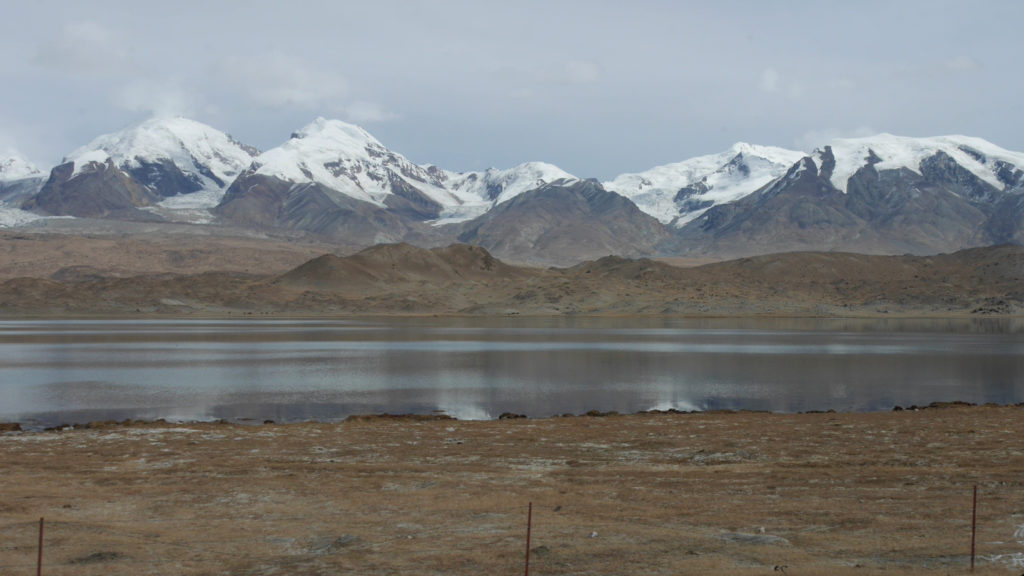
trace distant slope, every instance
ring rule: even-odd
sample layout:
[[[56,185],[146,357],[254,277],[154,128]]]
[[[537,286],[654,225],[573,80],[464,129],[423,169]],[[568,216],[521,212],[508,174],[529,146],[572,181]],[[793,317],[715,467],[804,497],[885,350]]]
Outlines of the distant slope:
[[[74,216],[103,234],[133,230],[120,222],[131,220],[157,228],[168,222],[210,225],[239,234],[333,242],[347,249],[400,241],[427,248],[457,241],[477,245],[510,262],[566,266],[603,256],[719,259],[791,251],[825,250],[874,254],[933,254],[1002,243],[1024,244],[1024,153],[1005,150],[980,138],[957,136],[914,138],[882,134],[865,138],[836,140],[810,153],[739,143],[726,151],[619,176],[603,184],[581,180],[550,164],[531,161],[508,169],[460,172],[415,163],[387,147],[360,126],[320,117],[262,155],[201,122],[179,119],[152,119],[97,139],[73,153],[42,180],[22,158],[0,158],[0,226],[33,227],[65,226],[43,216]]]
[[[407,244],[384,244],[367,249],[347,257],[324,255],[314,259],[274,279],[271,284],[293,289],[314,290],[362,294],[369,290],[393,290],[399,287],[413,289],[421,285],[436,289],[452,283],[475,282],[485,283],[506,280],[526,274],[522,269],[505,264],[480,247],[461,244],[427,250]]]
[[[45,175],[22,155],[16,151],[10,150],[0,153],[0,228],[21,225],[36,220],[39,216],[20,209],[21,205],[29,198],[38,192],[45,180]]]
[[[458,234],[459,241],[483,246],[502,259],[554,265],[566,265],[611,254],[630,256],[654,255],[657,245],[668,237],[662,225],[623,196],[607,191],[596,181],[589,180],[568,184],[556,183],[522,194],[500,204],[486,214],[463,225]]]
[[[838,141],[838,148],[828,146],[801,160],[783,176],[758,191],[732,203],[716,206],[681,229],[666,249],[672,253],[735,256],[798,250],[831,250],[879,254],[931,254],[1019,239],[1018,225],[1024,221],[1022,206],[1022,169],[1012,162],[1024,163],[1024,155],[1007,152],[981,140],[962,137],[911,139],[883,135],[870,139]]]
[[[630,199],[643,211],[657,218],[663,223],[679,227],[698,217],[711,207],[739,200],[781,176],[806,154],[801,152],[774,147],[737,143],[725,152],[693,158],[676,163],[656,167],[641,173],[623,174],[603,184],[607,190],[616,192]]]
[[[77,171],[75,162],[69,162],[54,168],[38,194],[28,199],[22,206],[26,210],[35,211],[45,215],[159,221],[163,218],[141,209],[155,205],[161,198],[156,192],[133,179],[127,173],[120,169],[109,158],[102,162],[91,161],[85,171]]]
[[[250,168],[233,183],[217,211],[218,216],[234,225],[270,226],[339,236],[352,229],[365,240],[369,230],[346,217],[320,218],[323,213],[340,214],[338,209],[377,222],[369,223],[382,242],[406,240],[411,229],[429,237],[434,234],[415,224],[444,224],[464,221],[485,213],[497,203],[510,199],[521,193],[557,180],[572,181],[572,176],[550,164],[527,163],[508,170],[456,173],[429,166],[417,165],[388,148],[360,127],[340,121],[320,118],[292,134],[289,140],[257,157]]]
[[[1015,246],[974,249],[940,256],[873,256],[843,253],[789,253],[754,257],[691,268],[678,268],[646,259],[634,260],[611,256],[563,269],[515,267],[500,262],[480,247],[459,245],[429,250],[401,244],[373,247],[348,257],[319,256],[283,274],[259,277],[240,273],[208,273],[192,275],[150,274],[119,278],[105,277],[98,271],[63,270],[49,278],[14,278],[0,282],[0,314],[210,314],[266,313],[281,314],[506,314],[623,314],[711,316],[875,316],[883,314],[925,316],[1024,315],[1024,248]]]
[[[71,153],[60,166],[54,168],[39,193],[25,203],[24,208],[51,215],[136,220],[175,220],[208,222],[212,219],[207,211],[220,201],[228,185],[252,160],[255,149],[238,143],[229,136],[207,125],[183,118],[154,118],[115,133],[103,135]]]

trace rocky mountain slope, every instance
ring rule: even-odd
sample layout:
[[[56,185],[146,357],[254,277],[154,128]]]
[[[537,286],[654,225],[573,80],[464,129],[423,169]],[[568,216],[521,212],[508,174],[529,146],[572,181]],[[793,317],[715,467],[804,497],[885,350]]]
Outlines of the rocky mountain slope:
[[[215,213],[224,221],[235,225],[298,230],[368,244],[409,240],[427,244],[440,242],[445,237],[432,226],[461,222],[484,214],[496,205],[550,182],[575,180],[572,176],[549,164],[529,163],[507,170],[490,169],[484,172],[454,173],[431,166],[417,165],[387,148],[362,128],[343,122],[320,118],[295,133],[285,143],[258,156],[249,168],[234,181]]]
[[[0,155],[0,228],[21,225],[36,220],[38,216],[20,209],[21,204],[38,192],[44,181],[44,174],[21,154],[15,151],[8,151]]]
[[[513,261],[525,261],[547,265],[565,265],[612,254],[635,257],[654,254],[658,245],[670,238],[663,226],[624,197],[606,190],[597,181],[587,180],[569,184],[555,183],[524,193],[498,205],[486,214],[459,227],[458,241],[483,246],[501,258]]]
[[[772,147],[738,143],[725,152],[694,158],[677,163],[656,167],[641,173],[621,175],[602,185],[608,190],[616,192],[630,199],[642,210],[668,225],[680,227],[698,217],[711,207],[739,200],[785,174],[790,167],[805,155],[801,152]]]
[[[871,138],[837,141],[794,164],[785,175],[757,191],[734,202],[713,207],[696,220],[680,229],[669,251],[736,256],[764,253],[765,245],[777,252],[815,248],[879,254],[911,253],[930,254],[1020,240],[1023,153],[1009,152],[977,138],[955,137],[916,139],[882,135]]]
[[[149,120],[116,133],[101,136],[70,154],[61,165],[54,168],[38,195],[25,204],[26,208],[53,215],[158,220],[210,221],[208,210],[219,203],[227,186],[251,163],[256,149],[239,143],[226,134],[204,124],[183,118],[161,118]]]
[[[479,245],[510,261],[561,266],[604,255],[721,258],[790,251],[827,250],[883,254],[932,254],[1001,243],[1024,243],[1024,153],[1008,151],[976,137],[909,138],[883,134],[868,138],[836,140],[810,153],[739,143],[726,151],[615,178],[607,182],[583,181],[553,165],[533,161],[509,169],[459,173],[411,162],[356,125],[320,118],[294,133],[285,143],[261,154],[206,125],[180,118],[152,120],[100,138],[69,155],[43,182],[23,161],[8,160],[0,174],[0,226],[45,226],[42,216],[60,215],[116,221],[191,222],[251,233],[325,241],[351,247],[403,241],[428,248],[458,241]]]

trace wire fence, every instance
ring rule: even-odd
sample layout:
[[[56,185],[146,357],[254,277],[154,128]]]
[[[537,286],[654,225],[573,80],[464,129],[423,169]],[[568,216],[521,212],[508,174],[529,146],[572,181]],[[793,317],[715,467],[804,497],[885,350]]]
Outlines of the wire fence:
[[[397,558],[411,558],[422,565],[418,573],[567,574],[589,573],[572,564],[572,555],[552,552],[568,548],[611,557],[639,547],[650,561],[660,554],[688,557],[699,554],[685,545],[686,538],[676,538],[680,545],[667,546],[671,534],[727,540],[726,536],[758,546],[760,550],[789,546],[784,538],[765,533],[723,534],[710,530],[703,534],[693,534],[694,526],[670,526],[643,518],[589,519],[582,523],[557,508],[539,510],[531,503],[478,514],[464,522],[443,522],[434,528],[398,523],[386,524],[376,531],[339,529],[345,526],[345,515],[326,512],[313,522],[306,516],[281,516],[243,521],[227,518],[220,521],[173,519],[79,521],[57,518],[0,524],[0,575],[9,576],[37,574],[77,576],[135,574],[275,574],[402,573]],[[964,543],[960,555],[937,550],[934,563],[974,572],[975,511],[967,509],[962,522],[955,523]],[[1003,542],[999,552],[985,555],[984,547],[993,543],[981,542],[978,563],[1003,570],[1024,568],[1024,552],[1013,552]],[[1012,535],[1019,547],[1024,547],[1024,524]],[[283,533],[275,527],[290,526]],[[774,566],[784,572],[786,564]]]

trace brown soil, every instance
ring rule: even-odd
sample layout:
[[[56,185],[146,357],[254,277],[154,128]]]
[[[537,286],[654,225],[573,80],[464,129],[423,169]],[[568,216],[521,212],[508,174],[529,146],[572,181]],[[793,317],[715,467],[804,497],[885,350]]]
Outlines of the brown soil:
[[[481,248],[461,245],[429,250],[402,244],[376,246],[353,255],[308,257],[325,246],[288,243],[266,239],[82,239],[83,246],[67,240],[0,236],[0,272],[29,274],[0,282],[0,315],[124,314],[277,314],[281,315],[436,314],[508,315],[619,314],[710,316],[875,316],[888,314],[921,316],[1024,315],[1024,248],[1007,246],[978,249],[930,257],[811,253],[781,254],[682,268],[655,261],[608,257],[565,269],[520,267],[502,263]]]
[[[236,426],[216,424],[111,425],[37,433],[12,431],[0,435],[0,574],[34,574],[39,517],[45,517],[45,575],[210,574],[515,574],[523,571],[528,503],[533,502],[530,574],[962,574],[970,569],[972,487],[978,485],[978,574],[1019,574],[1012,561],[1024,552],[1024,448],[1024,407],[952,407],[874,414],[670,414],[465,422],[424,418],[366,418],[331,424]]]
[[[345,252],[345,247],[304,239],[284,239],[255,236],[219,236],[204,228],[183,226],[177,233],[92,235],[0,230],[0,281],[25,277],[77,281],[98,277],[128,277],[146,274],[193,274],[217,271],[222,272],[256,274],[273,274],[282,273],[324,253]]]

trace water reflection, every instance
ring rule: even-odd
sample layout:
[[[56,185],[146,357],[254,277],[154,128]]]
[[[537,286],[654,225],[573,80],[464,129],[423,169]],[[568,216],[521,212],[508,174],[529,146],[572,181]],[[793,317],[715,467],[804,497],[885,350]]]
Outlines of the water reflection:
[[[332,420],[363,412],[446,412],[458,418],[494,418],[505,411],[540,416],[595,410],[629,412],[653,409],[874,410],[946,400],[1007,403],[1024,401],[1024,323],[1020,319],[970,320],[722,320],[554,318],[538,319],[493,318],[489,319],[404,319],[341,321],[248,320],[148,321],[0,321],[0,419],[45,425],[112,418]]]

